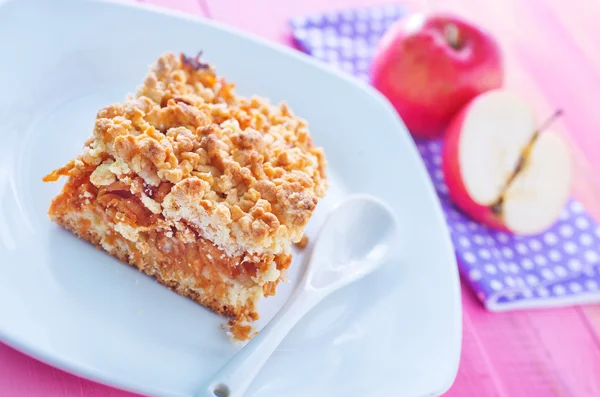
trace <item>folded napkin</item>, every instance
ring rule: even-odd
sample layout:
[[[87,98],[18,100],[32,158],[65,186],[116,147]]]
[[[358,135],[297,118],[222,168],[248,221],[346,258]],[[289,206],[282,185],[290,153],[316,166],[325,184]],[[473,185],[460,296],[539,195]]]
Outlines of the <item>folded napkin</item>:
[[[461,275],[473,289],[476,295],[489,310],[504,310],[520,308],[549,307],[562,305],[600,302],[600,227],[592,220],[578,201],[570,200],[555,225],[548,230],[536,236],[517,236],[492,230],[471,220],[457,209],[451,201],[441,168],[441,141],[416,141],[416,143],[440,199],[457,256]],[[383,6],[296,17],[290,20],[294,38],[301,50],[348,73],[368,81],[368,70],[375,46],[385,30],[397,20],[405,16],[404,8],[397,6]]]

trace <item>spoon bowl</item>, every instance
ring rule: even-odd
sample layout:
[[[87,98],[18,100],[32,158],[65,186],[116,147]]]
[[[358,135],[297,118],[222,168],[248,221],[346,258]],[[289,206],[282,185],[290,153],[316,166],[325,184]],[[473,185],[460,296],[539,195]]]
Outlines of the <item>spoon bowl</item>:
[[[308,288],[315,290],[335,290],[358,279],[371,272],[381,264],[386,258],[397,234],[397,222],[394,214],[387,205],[374,197],[366,195],[354,195],[341,203],[330,213],[319,233],[310,260],[299,287]]]
[[[385,260],[397,237],[398,224],[394,214],[388,206],[377,198],[366,195],[353,195],[342,202],[329,214],[320,230],[301,280],[289,299],[276,315],[257,336],[248,343],[226,364],[218,371],[196,397],[242,397],[256,376],[280,343],[298,321],[311,309],[331,293],[375,271]]]

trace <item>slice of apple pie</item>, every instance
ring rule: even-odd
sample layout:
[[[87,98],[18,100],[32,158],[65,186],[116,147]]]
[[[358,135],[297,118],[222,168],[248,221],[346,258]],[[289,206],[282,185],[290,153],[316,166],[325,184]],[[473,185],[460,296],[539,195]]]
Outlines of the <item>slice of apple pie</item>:
[[[303,239],[304,229],[327,186],[325,171],[326,161],[322,149],[315,146],[307,129],[307,123],[294,115],[284,103],[276,106],[258,97],[247,98],[236,94],[233,85],[217,75],[214,68],[199,59],[167,53],[157,60],[136,92],[121,104],[113,104],[97,112],[93,134],[78,157],[46,176],[43,181],[56,181],[62,176],[69,177],[61,192],[53,200],[48,212],[51,220],[124,262],[131,264],[180,294],[189,297],[213,311],[229,318],[230,332],[234,339],[245,340],[251,337],[251,322],[258,318],[257,304],[261,297],[275,294],[277,284],[283,279],[291,261],[291,245]]]

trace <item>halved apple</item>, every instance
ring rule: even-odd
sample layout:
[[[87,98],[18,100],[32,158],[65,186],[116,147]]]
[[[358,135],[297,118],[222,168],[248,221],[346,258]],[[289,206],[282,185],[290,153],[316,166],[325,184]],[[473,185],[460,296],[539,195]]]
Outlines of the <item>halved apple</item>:
[[[520,97],[510,91],[499,89],[479,95],[463,108],[451,122],[445,136],[442,167],[451,198],[462,211],[474,219],[490,227],[520,234],[535,234],[549,227],[556,220],[569,197],[572,175],[570,154],[566,143],[559,134],[549,130],[539,131],[532,107]]]

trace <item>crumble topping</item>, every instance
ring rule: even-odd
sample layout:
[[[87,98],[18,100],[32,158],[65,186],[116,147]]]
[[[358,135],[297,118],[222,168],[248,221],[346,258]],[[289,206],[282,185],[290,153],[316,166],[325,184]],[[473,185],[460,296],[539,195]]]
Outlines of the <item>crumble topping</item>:
[[[300,241],[296,242],[295,244],[298,248],[302,249],[306,248],[309,242],[308,236],[304,235],[303,236]]]
[[[92,138],[88,140],[80,156],[46,177],[46,181],[56,180],[59,176],[91,171],[90,181],[97,187],[109,188],[115,185],[138,198],[148,214],[135,209],[140,216],[152,219],[150,215],[161,214],[168,223],[176,224],[182,222],[213,242],[229,255],[270,253],[275,255],[289,252],[289,242],[300,242],[306,225],[320,197],[324,195],[327,183],[325,174],[326,162],[322,149],[315,146],[309,134],[306,122],[292,113],[285,103],[274,105],[259,97],[246,98],[236,94],[233,85],[217,75],[213,67],[200,61],[199,56],[192,58],[167,53],[160,57],[150,70],[142,86],[122,104],[113,104],[98,112]],[[134,232],[122,226],[120,232],[129,239],[134,238]],[[274,269],[269,272],[268,282],[279,273]],[[138,205],[131,200],[130,207]]]

